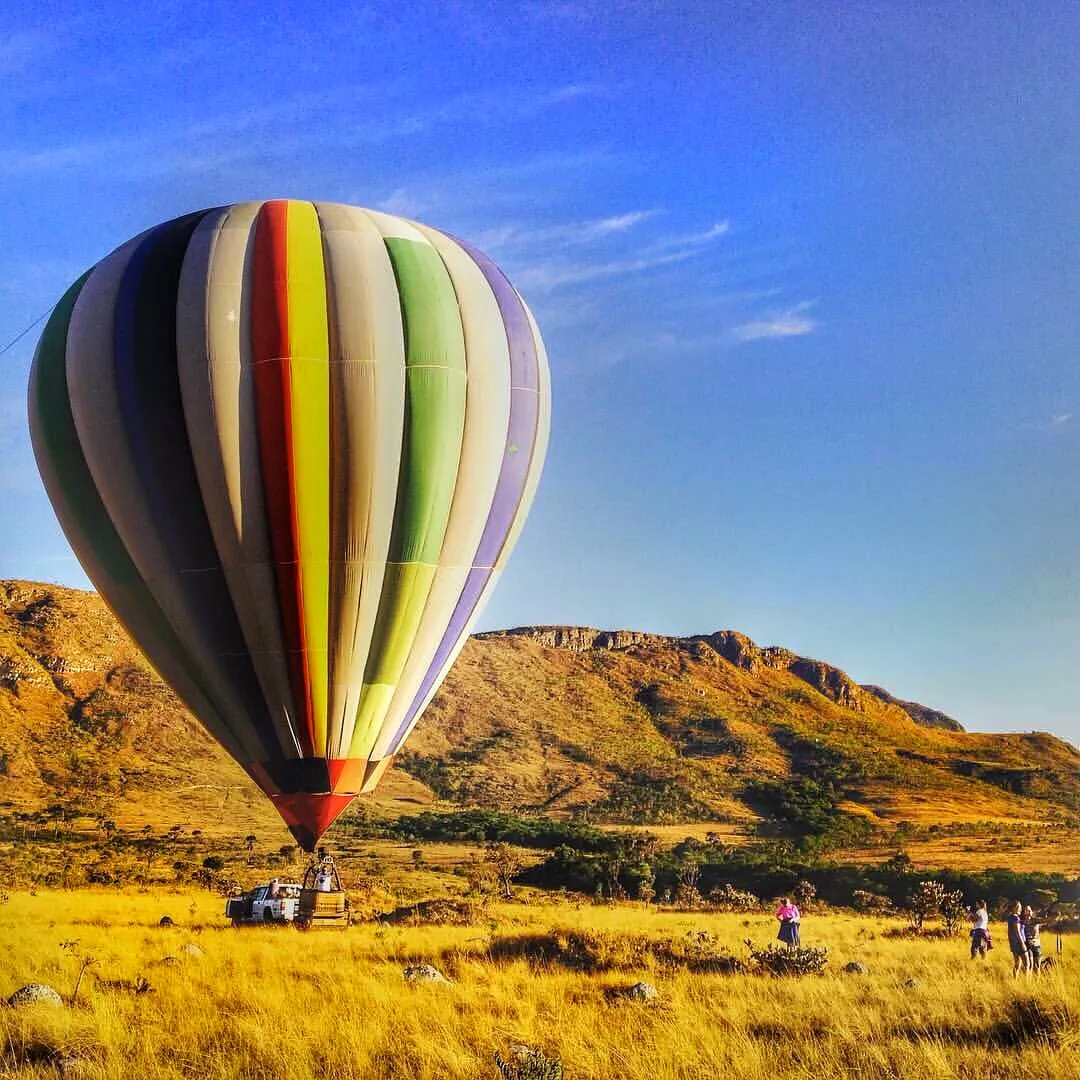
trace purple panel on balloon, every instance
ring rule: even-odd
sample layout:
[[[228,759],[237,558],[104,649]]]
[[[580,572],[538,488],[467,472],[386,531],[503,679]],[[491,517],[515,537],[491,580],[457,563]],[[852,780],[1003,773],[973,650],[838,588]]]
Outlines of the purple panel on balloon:
[[[431,664],[418,692],[394,738],[390,751],[395,752],[445,664],[465,631],[501,551],[521,501],[529,471],[536,437],[539,409],[539,364],[535,340],[521,300],[506,278],[489,258],[459,239],[458,244],[468,253],[484,274],[495,296],[506,330],[511,369],[511,393],[508,432],[504,456],[486,525],[464,588]]]

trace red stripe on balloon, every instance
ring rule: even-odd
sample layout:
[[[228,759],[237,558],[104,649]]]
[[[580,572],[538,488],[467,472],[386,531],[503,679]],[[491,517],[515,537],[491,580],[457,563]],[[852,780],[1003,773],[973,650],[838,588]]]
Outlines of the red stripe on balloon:
[[[287,228],[288,202],[279,200],[264,203],[257,218],[254,237],[251,328],[254,383],[261,470],[284,642],[288,655],[288,669],[304,756],[313,756],[314,746],[310,675],[307,662],[298,559],[298,526],[295,501],[288,301]]]

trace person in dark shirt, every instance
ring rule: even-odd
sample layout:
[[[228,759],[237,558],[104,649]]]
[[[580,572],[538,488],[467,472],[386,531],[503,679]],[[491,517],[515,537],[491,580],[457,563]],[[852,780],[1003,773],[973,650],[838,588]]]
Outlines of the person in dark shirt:
[[[1041,947],[1041,925],[1039,917],[1035,914],[1031,906],[1025,906],[1022,913],[1025,936],[1025,942],[1028,954],[1028,970],[1038,975],[1041,971],[1042,964]]]
[[[1026,940],[1025,928],[1022,916],[1022,903],[1018,901],[1013,904],[1011,914],[1006,918],[1009,944],[1013,959],[1013,978],[1018,977],[1021,972],[1027,972],[1029,955]]]

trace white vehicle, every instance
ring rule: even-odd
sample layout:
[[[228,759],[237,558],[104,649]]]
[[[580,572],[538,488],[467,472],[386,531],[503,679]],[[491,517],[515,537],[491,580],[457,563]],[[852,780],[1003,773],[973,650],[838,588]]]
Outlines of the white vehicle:
[[[273,882],[257,887],[239,897],[230,898],[227,902],[225,914],[235,926],[258,924],[291,923],[296,919],[299,912],[301,884],[289,882]]]

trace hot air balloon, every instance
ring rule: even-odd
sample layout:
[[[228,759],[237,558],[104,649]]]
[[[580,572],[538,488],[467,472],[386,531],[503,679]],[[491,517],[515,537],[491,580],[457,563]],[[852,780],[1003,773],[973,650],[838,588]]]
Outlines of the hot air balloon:
[[[116,249],[73,284],[54,309],[37,348],[28,388],[31,434],[38,467],[64,532],[90,579],[159,673],[271,799],[300,845],[310,851],[354,796],[374,788],[430,701],[468,636],[518,537],[538,483],[550,424],[549,376],[541,337],[528,307],[493,262],[471,246],[432,228],[391,215],[339,204],[279,200],[234,204],[184,216],[150,229]]]

